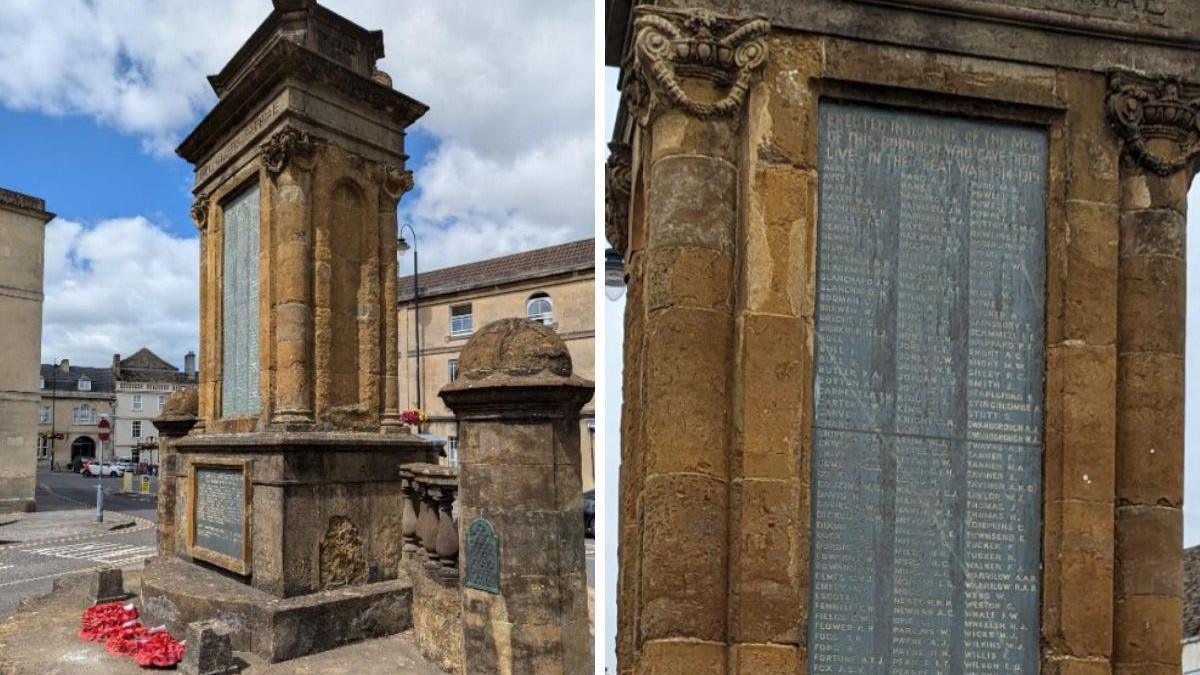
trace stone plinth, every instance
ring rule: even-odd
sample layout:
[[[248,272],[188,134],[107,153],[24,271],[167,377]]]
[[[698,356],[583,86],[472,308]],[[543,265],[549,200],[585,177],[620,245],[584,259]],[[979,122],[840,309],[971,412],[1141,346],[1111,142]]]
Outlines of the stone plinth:
[[[521,319],[507,319],[490,324],[475,334],[460,354],[460,378],[439,392],[459,420],[459,537],[464,582],[463,597],[464,672],[470,675],[501,672],[574,675],[594,672],[588,619],[581,493],[578,414],[593,392],[593,384],[574,375],[569,354],[561,339],[546,326]]]

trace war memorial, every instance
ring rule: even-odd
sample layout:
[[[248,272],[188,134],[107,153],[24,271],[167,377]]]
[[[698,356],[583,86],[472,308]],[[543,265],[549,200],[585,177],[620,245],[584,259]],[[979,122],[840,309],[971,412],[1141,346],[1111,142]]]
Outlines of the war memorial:
[[[163,623],[178,637],[192,636],[184,664],[189,672],[222,672],[234,651],[269,662],[293,659],[355,642],[410,631],[426,659],[451,672],[574,675],[592,671],[584,557],[578,416],[594,385],[574,375],[568,349],[551,329],[522,319],[497,322],[478,330],[462,350],[460,378],[441,393],[460,420],[460,468],[437,466],[438,447],[409,430],[397,405],[397,201],[414,186],[404,150],[405,130],[428,110],[424,104],[392,88],[390,77],[375,67],[385,50],[382,32],[366,30],[311,0],[274,0],[274,9],[221,72],[209,78],[219,102],[177,149],[195,168],[193,217],[201,235],[200,365],[198,386],[173,395],[157,425],[164,468],[159,497],[158,553],[141,576],[139,601],[148,624]]]
[[[1176,675],[1180,672],[1186,194],[1200,165],[1200,4],[1186,0],[872,0],[631,2],[608,2],[606,61],[621,69],[621,102],[606,175],[608,237],[625,256],[628,284],[620,488],[618,669],[623,674],[847,673],[1042,673],[1046,675]]]

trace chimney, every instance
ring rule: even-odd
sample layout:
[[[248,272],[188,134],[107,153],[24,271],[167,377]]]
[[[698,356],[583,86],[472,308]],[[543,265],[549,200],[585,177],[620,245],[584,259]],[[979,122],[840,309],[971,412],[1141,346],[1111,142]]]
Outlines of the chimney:
[[[114,379],[121,379],[121,368],[120,363],[121,359],[119,353],[113,353],[112,366],[113,375]]]
[[[69,374],[69,359],[63,359],[59,365],[59,371],[64,374]]]
[[[184,361],[184,373],[187,381],[191,382],[195,380],[195,353],[191,351],[186,353]]]

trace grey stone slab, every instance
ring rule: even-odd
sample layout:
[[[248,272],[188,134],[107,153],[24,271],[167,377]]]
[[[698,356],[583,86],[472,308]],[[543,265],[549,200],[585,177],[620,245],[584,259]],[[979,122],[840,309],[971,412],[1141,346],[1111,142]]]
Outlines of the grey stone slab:
[[[1040,129],[882,108],[827,102],[822,106],[814,437],[813,584],[809,643],[810,673],[836,666],[868,673],[925,672],[955,673],[1037,672],[1039,661],[1039,607],[1044,337],[1046,134]]]

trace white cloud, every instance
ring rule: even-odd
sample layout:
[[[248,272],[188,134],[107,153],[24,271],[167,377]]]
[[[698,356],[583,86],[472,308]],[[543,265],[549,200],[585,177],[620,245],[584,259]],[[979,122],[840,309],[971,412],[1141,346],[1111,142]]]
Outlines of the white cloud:
[[[478,2],[474,0],[324,0],[328,7],[364,27],[383,30],[387,56],[379,65],[392,76],[396,88],[432,106],[419,124],[440,146],[415,173],[420,192],[405,199],[402,215],[419,229],[423,268],[429,269],[591,236],[595,219],[593,199],[594,7],[592,0]],[[55,115],[84,115],[141,140],[148,154],[166,156],[216,100],[204,77],[218,71],[272,9],[268,0],[0,0],[0,106]],[[168,237],[139,217],[83,227],[63,219],[52,225],[47,251],[64,251],[47,271],[45,355],[87,359],[161,339],[170,360],[194,338],[195,294],[177,295],[182,273],[195,274],[195,255],[187,259],[188,244]],[[123,228],[138,228],[138,238],[116,243],[133,260],[167,244],[183,264],[165,267],[111,259],[93,242],[95,233]],[[114,281],[93,272],[101,267],[120,275]],[[145,213],[140,204],[130,203],[126,214]],[[126,296],[136,296],[136,308],[124,305]],[[114,319],[96,318],[110,310]]]
[[[169,362],[181,365],[184,353],[197,349],[199,240],[175,237],[141,217],[105,220],[90,227],[64,219],[53,220],[46,229],[45,302],[43,316],[42,362],[68,357],[75,365],[108,366],[114,353],[129,355],[144,345]]]

